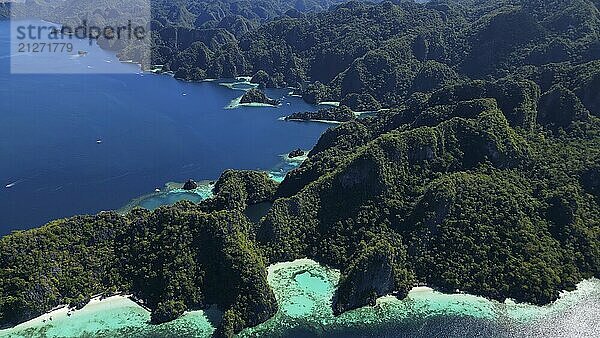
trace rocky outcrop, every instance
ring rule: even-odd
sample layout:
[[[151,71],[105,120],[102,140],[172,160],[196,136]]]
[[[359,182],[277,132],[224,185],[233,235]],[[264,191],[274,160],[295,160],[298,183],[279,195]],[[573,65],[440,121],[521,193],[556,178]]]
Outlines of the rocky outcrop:
[[[273,80],[269,74],[262,70],[260,70],[251,78],[250,82],[254,84],[258,84],[260,89],[261,88],[273,88],[277,87]]]
[[[264,71],[260,70],[251,78],[250,82],[254,84],[258,84],[260,89],[261,88],[266,88],[271,82],[270,76]]]
[[[377,298],[398,291],[398,296],[402,298],[406,296],[410,287],[412,287],[412,274],[402,268],[403,258],[400,254],[401,248],[391,244],[386,240],[380,240],[375,243],[370,243],[359,250],[353,259],[351,265],[343,273],[342,278],[333,299],[333,308],[334,314],[338,315],[346,311],[369,305],[374,306]]]
[[[213,189],[214,197],[201,203],[201,207],[205,210],[210,210],[214,211],[223,209],[244,211],[247,207],[265,202],[271,202],[274,198],[275,193],[278,184],[270,178],[265,172],[255,171],[226,170],[215,184]]]
[[[194,180],[190,179],[183,185],[182,189],[186,190],[188,191],[193,190],[198,188],[198,184]]]
[[[300,157],[305,155],[305,152],[301,149],[297,148],[299,149],[294,150],[288,154],[288,158],[292,159],[295,158]]]
[[[171,300],[159,303],[157,307],[151,314],[151,324],[160,324],[174,320],[183,315],[186,309],[186,305],[181,301],[176,301]]]
[[[376,300],[379,296],[391,293],[394,289],[394,284],[392,267],[392,263],[389,257],[383,253],[377,253],[364,261],[360,262],[360,269],[355,269],[350,271],[348,276],[342,281],[340,288],[334,301],[334,313],[338,314],[367,305],[374,306]]]
[[[334,107],[326,109],[322,109],[315,112],[298,112],[293,114],[286,117],[285,120],[290,121],[290,120],[295,121],[305,121],[318,120],[322,121],[343,122],[347,122],[355,119],[355,114],[346,106],[342,106],[338,107]]]
[[[266,104],[276,106],[280,104],[280,101],[278,100],[268,98],[265,93],[260,90],[256,89],[251,89],[245,93],[241,99],[240,103],[244,104],[257,103]]]

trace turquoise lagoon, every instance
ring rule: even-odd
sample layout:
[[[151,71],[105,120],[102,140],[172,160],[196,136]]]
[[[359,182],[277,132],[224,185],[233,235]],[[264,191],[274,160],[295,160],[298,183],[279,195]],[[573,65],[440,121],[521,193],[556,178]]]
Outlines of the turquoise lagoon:
[[[391,296],[379,298],[375,307],[365,307],[334,317],[330,305],[340,275],[339,271],[327,268],[311,260],[302,259],[295,261],[271,265],[268,269],[268,280],[275,292],[280,309],[274,317],[259,326],[241,331],[239,337],[363,337],[367,336],[392,337],[597,337],[600,332],[599,320],[600,302],[600,280],[593,279],[582,282],[575,291],[563,293],[560,299],[550,305],[541,307],[525,304],[516,304],[509,301],[502,303],[466,294],[445,294],[423,287],[413,289],[405,300],[399,300]],[[65,337],[82,336],[105,337],[125,336],[130,337],[208,337],[213,333],[221,314],[218,309],[212,308],[205,311],[193,311],[172,322],[160,325],[149,325],[150,313],[125,297],[117,296],[101,300],[96,299],[81,310],[71,312],[63,308],[10,329],[0,331],[0,337]]]
[[[141,207],[146,209],[153,210],[161,206],[171,205],[184,200],[196,203],[213,196],[214,180],[205,180],[199,182],[199,188],[190,191],[182,190],[183,183],[171,182],[166,183],[163,188],[157,188],[158,191],[138,197],[132,200],[126,205],[118,210],[123,213],[130,211],[136,207]],[[278,163],[268,170],[264,170],[270,178],[279,183],[283,181],[288,172],[300,166],[307,157],[306,155],[301,157],[289,158],[287,154],[282,154]]]

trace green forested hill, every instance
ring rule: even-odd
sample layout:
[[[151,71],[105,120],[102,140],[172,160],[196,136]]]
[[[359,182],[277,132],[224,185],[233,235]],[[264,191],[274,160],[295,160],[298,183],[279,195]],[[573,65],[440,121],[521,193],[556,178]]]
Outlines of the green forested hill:
[[[473,79],[507,76],[524,65],[537,66],[554,63],[565,63],[564,67],[597,59],[600,54],[598,40],[600,13],[591,1],[562,2],[556,1],[532,2],[496,1],[491,5],[464,4],[453,2],[431,2],[426,5],[404,3],[397,5],[387,2],[377,5],[350,3],[328,12],[315,14],[308,19],[287,19],[270,23],[241,38],[241,53],[249,64],[249,73],[261,69],[276,77],[284,77],[282,83],[293,85],[307,81],[319,81],[327,86],[310,86],[305,92],[310,99],[341,100],[353,93],[372,95],[385,106],[395,106],[414,92],[427,92],[466,77]],[[264,46],[271,46],[266,55]]]
[[[180,77],[197,80],[206,77],[251,75],[264,70],[269,76],[268,83],[274,86],[300,86],[307,101],[342,100],[358,109],[353,98],[358,94],[377,108],[372,97],[387,108],[400,104],[415,92],[427,92],[467,79],[498,79],[509,75],[522,74],[521,68],[526,67],[536,69],[553,63],[567,70],[574,65],[596,60],[600,54],[598,35],[600,31],[600,14],[596,3],[589,0],[566,1],[431,1],[421,5],[409,1],[374,3],[356,1],[338,5],[326,12],[310,13],[299,17],[289,16],[271,21],[241,34],[237,28],[232,29],[236,38],[215,48],[204,41],[202,45],[189,47],[185,45],[157,49],[154,56]]]
[[[187,25],[175,15],[154,36],[154,56],[183,79],[260,74],[254,80],[270,86],[296,85],[308,101],[337,100],[359,111],[384,109],[369,117],[354,119],[324,133],[301,167],[289,173],[279,186],[262,173],[225,171],[215,186],[215,197],[196,205],[186,202],[152,212],[137,210],[124,217],[109,213],[57,221],[39,229],[13,234],[0,239],[0,325],[17,323],[63,303],[80,305],[96,293],[130,292],[152,309],[155,323],[174,319],[185,310],[217,303],[226,312],[218,333],[228,335],[266,320],[276,311],[277,304],[266,282],[266,264],[308,256],[343,272],[332,306],[336,313],[373,303],[378,296],[393,293],[402,298],[418,282],[449,292],[459,290],[500,300],[507,298],[543,305],[555,300],[561,290],[572,290],[577,282],[600,274],[600,16],[596,0],[507,1],[448,0],[418,4],[410,1],[374,3],[351,2],[338,5],[327,11],[252,21],[246,33],[230,27]],[[245,216],[257,205],[270,207],[261,220]],[[175,30],[191,38],[174,44],[172,37]]]
[[[110,213],[93,216],[79,217],[53,222],[39,229],[13,234],[0,239],[0,326],[17,324],[42,314],[58,305],[66,304],[81,308],[96,294],[130,293],[152,311],[151,321],[157,324],[177,318],[187,309],[200,309],[215,303],[225,313],[217,331],[222,335],[230,335],[245,327],[260,324],[276,313],[277,307],[274,295],[266,281],[266,262],[251,237],[250,223],[240,211],[221,211],[205,213],[192,203],[183,203],[175,207],[152,212],[137,209],[125,217]]]

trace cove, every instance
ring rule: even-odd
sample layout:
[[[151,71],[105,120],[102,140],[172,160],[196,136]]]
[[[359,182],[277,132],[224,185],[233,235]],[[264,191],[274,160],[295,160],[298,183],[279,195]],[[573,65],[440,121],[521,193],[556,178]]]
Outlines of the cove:
[[[241,331],[239,337],[319,337],[362,337],[366,336],[409,337],[540,337],[572,336],[591,337],[598,333],[596,312],[600,310],[600,280],[592,279],[580,283],[575,291],[563,293],[556,302],[543,307],[509,302],[501,303],[466,294],[444,294],[424,287],[414,288],[406,299],[400,300],[390,296],[378,299],[376,307],[364,307],[334,317],[330,306],[332,297],[340,277],[340,271],[328,268],[308,259],[301,259],[297,261],[274,264],[268,267],[268,281],[275,293],[280,309],[273,317],[263,324]],[[81,310],[70,312],[65,308],[54,311],[10,329],[0,330],[0,337],[12,337],[31,336],[60,337],[83,336],[106,337],[122,336],[133,337],[165,336],[174,337],[210,337],[220,316],[219,309],[213,308],[203,311],[191,311],[174,321],[159,325],[149,325],[150,313],[126,297],[116,296],[103,300],[95,299]]]
[[[88,52],[85,56],[65,54],[61,57],[37,58],[41,63],[36,66],[59,72],[79,72],[84,74],[10,75],[9,21],[0,21],[0,172],[0,236],[19,230],[36,227],[54,219],[121,208],[137,197],[147,195],[169,182],[184,182],[191,177],[197,181],[216,180],[224,169],[276,170],[282,161],[281,156],[296,148],[311,149],[328,125],[279,121],[279,117],[298,111],[318,109],[289,94],[289,90],[267,90],[268,96],[283,99],[283,104],[278,107],[230,106],[250,87],[242,83],[227,85],[217,82],[189,83],[178,81],[168,76],[147,73],[127,74],[85,74],[103,70],[139,66],[119,62],[114,55],[86,42],[74,40],[74,50],[84,50]],[[24,62],[30,55],[11,56]],[[165,201],[150,201],[158,206]]]
[[[191,191],[182,190],[183,183],[179,182],[169,182],[163,187],[152,193],[137,197],[118,210],[122,214],[130,211],[136,207],[141,207],[150,210],[154,210],[161,206],[172,205],[180,201],[185,200],[197,203],[213,196],[213,190],[215,181],[208,180],[199,182],[198,188]],[[288,172],[300,166],[303,161],[307,159],[306,155],[298,157],[289,158],[287,153],[280,155],[280,162],[270,169],[265,171],[271,179],[277,182],[282,182]],[[250,218],[256,221],[259,219]],[[308,153],[307,149],[304,153]]]

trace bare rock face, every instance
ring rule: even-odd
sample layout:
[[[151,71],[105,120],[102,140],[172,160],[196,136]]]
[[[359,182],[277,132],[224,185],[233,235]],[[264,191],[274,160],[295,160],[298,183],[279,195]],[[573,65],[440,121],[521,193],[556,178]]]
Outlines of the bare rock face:
[[[405,252],[402,251],[400,241],[392,245],[384,239],[377,242],[372,242],[357,251],[350,265],[343,273],[340,283],[333,300],[333,308],[334,314],[338,315],[346,311],[358,308],[367,305],[375,306],[377,298],[392,293],[400,298],[404,298],[413,284],[413,275],[405,269]]]
[[[393,258],[383,253],[376,253],[368,258],[360,267],[350,273],[346,279],[341,283],[339,291],[334,301],[334,313],[340,314],[346,311],[368,305],[374,305],[377,298],[384,295],[392,293],[395,288],[393,269]]]
[[[194,180],[190,179],[184,184],[183,189],[188,191],[193,190],[198,188],[198,184]]]

